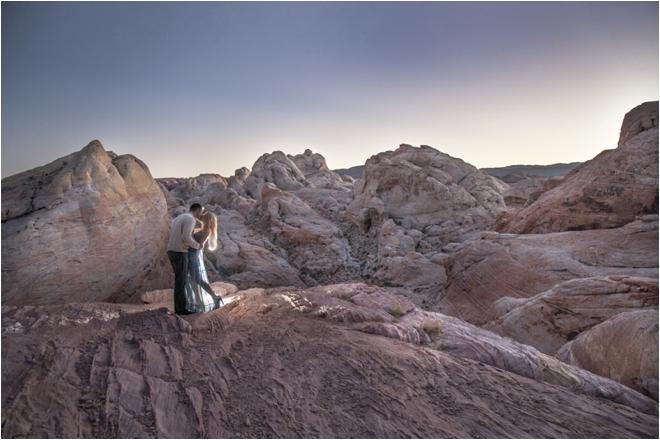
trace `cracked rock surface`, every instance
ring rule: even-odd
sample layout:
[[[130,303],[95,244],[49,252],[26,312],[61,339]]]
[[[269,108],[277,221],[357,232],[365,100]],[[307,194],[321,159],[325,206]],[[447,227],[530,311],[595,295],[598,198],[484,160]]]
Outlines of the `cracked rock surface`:
[[[657,403],[617,383],[555,361],[530,348],[443,315],[423,311],[390,290],[357,283],[298,290],[294,288],[232,290],[213,284],[225,294],[226,306],[211,313],[181,317],[170,314],[171,300],[164,291],[148,295],[154,303],[141,305],[91,303],[33,307],[2,307],[2,437],[191,438],[235,438],[424,437],[428,438],[527,437],[653,437],[658,435]]]

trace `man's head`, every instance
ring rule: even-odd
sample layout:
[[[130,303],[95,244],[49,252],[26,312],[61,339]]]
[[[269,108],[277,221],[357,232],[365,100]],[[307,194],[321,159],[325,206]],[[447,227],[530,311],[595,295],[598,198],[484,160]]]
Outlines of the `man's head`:
[[[195,218],[199,220],[201,219],[204,213],[204,208],[199,203],[195,203],[190,206],[190,211]]]

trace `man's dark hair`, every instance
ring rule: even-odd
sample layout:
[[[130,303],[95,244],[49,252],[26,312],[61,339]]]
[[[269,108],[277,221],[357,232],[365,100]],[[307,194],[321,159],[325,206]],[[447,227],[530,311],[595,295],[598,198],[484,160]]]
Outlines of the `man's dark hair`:
[[[190,210],[191,212],[194,211],[201,209],[202,207],[199,203],[195,203],[190,206]]]

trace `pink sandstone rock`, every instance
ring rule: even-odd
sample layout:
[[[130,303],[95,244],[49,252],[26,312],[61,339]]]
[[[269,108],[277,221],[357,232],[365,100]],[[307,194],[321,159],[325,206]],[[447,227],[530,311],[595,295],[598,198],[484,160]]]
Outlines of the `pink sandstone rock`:
[[[261,209],[262,215],[269,225],[269,231],[272,235],[273,242],[287,251],[290,263],[302,272],[303,281],[309,285],[324,283],[331,279],[341,280],[341,273],[346,273],[345,278],[349,279],[354,276],[354,270],[348,244],[342,238],[341,231],[331,222],[314,211],[310,206],[290,192],[280,190],[273,183],[265,183],[261,188]]]
[[[105,150],[99,141],[93,141],[82,150],[41,167],[2,179],[2,305],[29,305],[64,304],[76,301],[127,301],[140,291],[166,287],[170,284],[171,270],[166,251],[170,221],[164,196],[144,163],[130,155],[118,156]]]
[[[445,316],[413,309],[398,319],[382,309],[398,297],[382,289],[357,284],[326,286],[306,290],[254,289],[235,292],[226,306],[210,313],[180,317],[159,306],[91,303],[56,306],[2,307],[2,438],[56,436],[66,438],[184,438],[363,437],[486,438],[655,437],[658,427],[656,402],[620,384],[539,354],[533,349]],[[364,309],[383,321],[342,321],[334,319],[332,309],[345,308],[346,316]],[[376,295],[388,302],[358,306],[349,300],[358,295]],[[434,319],[440,321],[440,331],[426,333],[423,322]]]
[[[484,232],[476,235],[462,245],[451,257],[447,265],[448,280],[440,299],[433,310],[438,310],[445,314],[458,317],[472,323],[483,324],[489,308],[502,297],[528,298],[551,289],[555,285],[572,279],[616,275],[651,278],[658,278],[658,216],[647,216],[622,228],[542,234],[500,234],[492,232]]]
[[[287,255],[285,251],[274,244],[265,236],[247,226],[245,216],[236,210],[210,209],[217,215],[219,228],[218,235],[218,248],[214,251],[204,251],[209,263],[206,267],[210,277],[217,279],[221,279],[245,289],[252,287],[298,286],[306,286],[299,276],[299,270],[291,265],[287,260]]]
[[[505,206],[501,194],[507,185],[466,163],[427,146],[418,148],[403,144],[396,151],[381,153],[369,159],[365,165],[364,178],[356,183],[354,200],[347,209],[353,221],[360,224],[364,232],[380,225],[385,218],[390,218],[407,229],[413,228],[421,231],[430,226],[451,222],[458,225],[461,234],[489,226],[494,221],[495,217]]]
[[[317,153],[313,153],[311,150],[307,149],[304,154],[295,156],[289,155],[288,156],[303,174],[312,187],[319,188],[350,187],[342,179],[339,175],[331,171],[328,167],[325,158],[321,155]]]
[[[658,308],[619,313],[612,318],[597,325],[583,333],[560,349],[557,358],[562,361],[582,368],[604,377],[613,379],[658,401]]]
[[[179,178],[157,179],[157,181],[163,184],[170,192],[172,196],[186,201],[202,195],[212,184],[221,185],[225,188],[229,186],[227,179],[217,174],[202,174],[198,176],[190,178]]]
[[[506,309],[497,311],[500,300],[493,304],[485,318],[487,322],[483,328],[533,347],[546,354],[554,356],[563,345],[585,331],[619,314],[626,312],[658,307],[658,279],[616,276],[575,279],[559,284],[547,291],[515,304],[510,304]]]
[[[285,191],[295,191],[309,184],[306,180],[304,175],[290,158],[280,151],[277,151],[270,154],[264,154],[256,161],[250,174],[245,180],[245,189],[248,195],[259,201],[261,200],[261,186],[267,183],[272,183],[279,189]]]
[[[544,191],[544,184],[549,179],[542,177],[536,177],[534,178],[523,178],[514,183],[510,183],[508,188],[502,193],[506,207],[517,208],[523,208],[533,203],[541,196]]]
[[[634,108],[625,115],[620,132],[618,144],[619,147],[623,145],[629,140],[646,131],[658,126],[659,108],[658,101],[652,101],[650,102],[646,102]]]
[[[519,211],[502,214],[493,229],[499,232],[520,233],[543,233],[573,230],[614,228],[622,226],[634,220],[637,215],[658,214],[658,101],[632,109],[624,120],[618,148],[604,151],[593,159],[575,168],[554,188],[546,192],[533,204]]]

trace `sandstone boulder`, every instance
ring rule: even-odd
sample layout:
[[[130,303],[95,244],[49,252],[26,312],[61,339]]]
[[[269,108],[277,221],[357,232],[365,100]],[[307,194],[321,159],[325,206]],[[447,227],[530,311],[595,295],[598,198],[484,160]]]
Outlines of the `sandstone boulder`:
[[[447,279],[444,265],[438,262],[437,258],[432,258],[438,254],[433,247],[423,240],[424,234],[414,228],[408,230],[396,225],[392,219],[386,219],[378,231],[378,241],[377,254],[362,273],[379,284],[416,289],[426,289],[444,285]]]
[[[350,183],[344,182],[340,176],[328,168],[325,158],[321,155],[308,149],[302,155],[288,156],[303,174],[308,182],[313,186],[317,188],[331,188],[340,187],[352,189]]]
[[[224,280],[245,289],[252,287],[299,286],[306,286],[299,276],[299,270],[289,263],[287,252],[275,244],[264,235],[247,226],[245,217],[237,211],[221,209],[210,209],[216,214],[218,221],[218,246],[215,251],[205,250],[205,255],[209,263],[206,267],[210,278],[214,280]]]
[[[621,129],[618,144],[619,147],[623,145],[641,133],[658,127],[659,106],[657,101],[653,101],[649,102],[646,102],[636,107],[626,114]]]
[[[447,223],[452,224],[452,239],[476,230],[490,226],[498,213],[506,207],[501,194],[507,185],[464,162],[427,146],[417,148],[403,144],[396,151],[381,153],[369,159],[365,165],[364,178],[356,182],[354,201],[346,208],[352,220],[360,225],[365,232],[389,217],[406,229],[413,228],[424,232],[431,226],[442,226]]]
[[[613,379],[658,401],[658,325],[659,317],[657,308],[621,313],[581,334],[575,339],[560,349],[557,358],[567,363],[585,369],[601,376]]]
[[[431,287],[444,285],[447,279],[445,267],[439,264],[419,253],[415,252],[410,252],[404,256],[397,256],[380,259],[381,265],[372,277],[381,284],[418,289],[422,288],[427,289]]]
[[[554,176],[556,177],[551,177],[544,181],[542,187],[542,193],[550,190],[553,189],[563,182],[564,176]]]
[[[521,235],[486,232],[479,233],[463,244],[451,257],[447,263],[448,280],[440,299],[434,309],[451,316],[455,316],[475,324],[484,324],[488,309],[502,297],[528,298],[551,289],[555,285],[572,279],[616,275],[651,278],[658,278],[658,215],[645,217],[621,228],[544,234],[529,234]]]
[[[144,163],[131,155],[118,156],[105,150],[99,141],[93,141],[80,151],[44,166],[2,179],[2,305],[25,305],[64,304],[75,301],[127,301],[138,292],[169,286],[172,271],[166,253],[170,220],[164,196]]]
[[[304,175],[292,160],[280,150],[272,153],[262,155],[255,163],[250,174],[245,180],[245,189],[248,195],[261,202],[261,186],[267,183],[272,183],[277,188],[283,191],[295,191],[309,184],[306,180]]]
[[[182,208],[186,211],[185,203],[183,199],[173,197],[168,189],[167,182],[163,183],[162,181],[156,182],[164,195],[170,216],[173,216],[175,212],[177,212]]]
[[[225,188],[228,186],[227,180],[218,174],[202,174],[198,176],[190,178],[177,178],[157,179],[170,193],[174,198],[178,198],[186,201],[202,195],[208,188],[210,186],[214,184],[221,185]]]
[[[173,289],[159,289],[161,290],[156,290],[142,293],[140,296],[141,302],[148,304],[167,303],[171,301],[173,304]]]
[[[491,307],[485,318],[487,322],[483,328],[533,347],[546,354],[554,356],[562,346],[583,332],[623,312],[658,307],[658,280],[654,278],[640,278],[616,276],[574,279],[557,285],[548,291],[515,304],[507,303],[508,306],[515,306],[508,310],[498,306],[501,299]]]
[[[216,205],[224,209],[236,211],[244,216],[249,216],[251,212],[257,208],[257,201],[251,198],[243,196],[232,188],[225,188],[224,186],[217,184],[212,184],[207,189],[201,198],[202,205]]]
[[[273,184],[267,183],[262,186],[261,205],[262,218],[267,222],[272,242],[286,250],[289,262],[300,270],[300,275],[308,285],[315,285],[319,283],[326,283],[331,280],[340,281],[352,278],[356,275],[348,244],[343,238],[340,230],[331,222],[314,211],[310,206],[290,192],[282,191]]]
[[[245,182],[250,174],[250,170],[246,167],[242,167],[242,168],[235,170],[235,174],[227,179],[227,183],[229,188],[235,190],[239,194],[245,197],[247,196],[245,189]]]
[[[502,192],[504,201],[507,207],[514,208],[523,208],[535,202],[541,195],[544,191],[544,183],[549,179],[542,177],[538,177],[532,178],[526,177],[516,181],[515,183],[509,183],[509,188]]]
[[[250,175],[245,181],[245,189],[248,194],[260,202],[261,188],[266,183],[274,184],[279,190],[293,193],[320,214],[334,222],[340,222],[347,205],[352,199],[353,184],[345,181],[328,168],[324,157],[307,149],[304,154],[295,156],[287,155],[279,151],[264,155],[257,160]]]
[[[658,102],[644,104],[628,113],[624,120],[618,148],[604,151],[593,159],[575,168],[553,189],[545,193],[532,205],[517,212],[502,215],[493,229],[499,232],[520,233],[543,233],[563,231],[620,227],[632,221],[639,215],[658,214]]]

